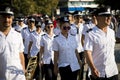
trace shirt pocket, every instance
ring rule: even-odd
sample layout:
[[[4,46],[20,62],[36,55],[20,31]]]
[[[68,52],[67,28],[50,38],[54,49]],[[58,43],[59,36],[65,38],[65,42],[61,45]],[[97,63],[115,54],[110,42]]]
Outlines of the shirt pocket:
[[[117,41],[113,38],[110,39],[108,44],[109,44],[111,48],[114,48],[115,46],[115,42]]]
[[[19,42],[17,41],[12,41],[10,44],[10,48],[11,52],[15,52],[15,51],[19,50],[19,44],[18,46]]]
[[[106,40],[104,39],[94,39],[94,47],[96,47],[100,49],[104,48],[106,45]]]

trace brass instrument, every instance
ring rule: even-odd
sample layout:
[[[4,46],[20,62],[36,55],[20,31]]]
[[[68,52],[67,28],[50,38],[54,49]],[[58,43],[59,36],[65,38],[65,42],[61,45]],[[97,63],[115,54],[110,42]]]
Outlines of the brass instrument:
[[[26,79],[27,80],[33,80],[33,78],[37,65],[37,56],[32,57],[30,58],[27,66],[25,75]]]

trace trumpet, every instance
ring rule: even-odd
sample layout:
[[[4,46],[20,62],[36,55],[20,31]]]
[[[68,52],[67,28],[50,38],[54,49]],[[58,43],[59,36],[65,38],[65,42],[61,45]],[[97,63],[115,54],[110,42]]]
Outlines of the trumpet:
[[[33,56],[35,57],[31,57],[29,60],[26,70],[25,74],[26,80],[32,80],[37,66],[37,56]]]

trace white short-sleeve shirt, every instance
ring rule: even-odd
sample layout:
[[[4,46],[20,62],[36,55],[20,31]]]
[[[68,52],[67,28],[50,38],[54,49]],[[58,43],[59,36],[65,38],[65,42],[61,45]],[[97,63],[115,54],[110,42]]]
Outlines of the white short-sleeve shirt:
[[[105,77],[105,75],[108,77],[110,77],[114,75],[117,75],[118,73],[117,65],[116,65],[114,53],[115,39],[115,34],[113,30],[108,27],[107,29],[107,33],[105,33],[100,29],[97,27],[95,27],[85,35],[85,43],[84,48],[85,50],[89,50],[92,51],[92,56],[95,67],[97,68],[100,73],[100,77]],[[89,75],[91,74],[90,72]]]
[[[54,33],[55,35],[59,35],[61,33],[61,29],[59,27],[55,27],[57,28],[54,28]]]
[[[55,59],[54,58],[54,54],[52,48],[53,40],[55,35],[54,34],[51,38],[47,33],[43,35],[40,42],[40,46],[44,47],[43,60],[44,64],[50,64],[51,60]]]
[[[21,34],[15,31],[14,30],[12,27],[8,35],[6,37],[1,31],[0,34],[0,80],[17,80],[22,79],[20,80],[25,80],[25,76],[23,72],[23,68],[21,64],[20,56],[20,52],[23,52],[24,48],[22,39]]]
[[[41,37],[44,33],[45,32],[42,32],[39,34],[35,31],[31,33],[30,36],[30,41],[34,42],[33,43],[31,47],[30,53],[31,57],[36,56],[37,56],[38,53],[40,49],[40,45]]]
[[[83,30],[82,33],[84,36],[88,30],[93,28],[94,26],[95,28],[95,24],[93,24],[92,22],[88,24],[84,24]]]
[[[69,31],[69,33],[75,36],[77,33],[77,29],[75,24],[71,24],[70,28],[71,27],[71,29]]]
[[[24,54],[28,54],[28,50],[29,42],[30,38],[29,40],[30,36],[30,33],[34,31],[35,31],[35,27],[31,32],[30,29],[28,27],[24,27],[26,28],[23,28],[21,32],[22,36],[22,37],[24,40],[24,46],[25,46],[24,50]]]
[[[59,51],[58,63],[58,67],[64,67],[70,65],[72,71],[76,71],[76,70],[80,69],[80,68],[77,57],[76,56],[75,50],[76,50],[78,46],[77,43],[75,36],[73,36],[70,34],[69,33],[68,38],[66,38],[61,34],[55,38],[53,42],[53,50],[55,51]]]
[[[83,28],[83,26],[84,28],[83,23],[81,23],[78,28],[78,34],[77,32],[76,37],[78,44],[78,48],[77,49],[79,53],[84,51],[81,41],[82,34]],[[76,24],[76,26],[77,26],[77,25]]]
[[[25,25],[27,24],[23,24],[23,26],[17,25],[13,27],[16,31],[21,32],[22,29],[29,26]]]

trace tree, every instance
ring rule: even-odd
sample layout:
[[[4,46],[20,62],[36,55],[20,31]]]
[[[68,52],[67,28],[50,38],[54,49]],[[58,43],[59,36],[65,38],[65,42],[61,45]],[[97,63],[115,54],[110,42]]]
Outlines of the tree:
[[[39,6],[37,6],[39,11],[37,12],[42,12],[40,13],[51,15],[53,9],[54,11],[57,7],[59,0],[41,0],[43,1],[39,0],[35,0],[37,5]]]
[[[3,4],[4,4],[8,3],[14,7],[14,11],[17,16],[19,13],[20,13],[24,15],[31,15],[35,13],[38,13],[51,15],[53,8],[55,10],[58,4],[59,0],[0,0],[0,5]]]
[[[95,0],[95,3],[98,4],[100,5],[98,6],[105,5],[110,6],[112,10],[115,10],[120,9],[119,4],[119,0]]]

